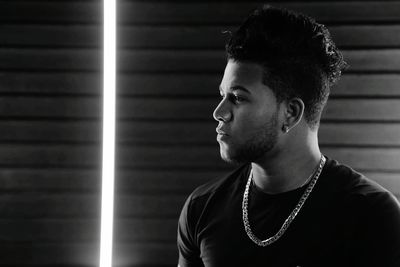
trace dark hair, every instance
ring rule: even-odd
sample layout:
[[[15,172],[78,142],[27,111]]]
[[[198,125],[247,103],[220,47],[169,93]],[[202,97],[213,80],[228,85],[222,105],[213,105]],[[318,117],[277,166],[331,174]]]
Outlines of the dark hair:
[[[322,110],[329,96],[330,86],[340,78],[341,72],[346,66],[342,55],[338,50],[332,40],[329,32],[324,25],[316,23],[314,19],[299,13],[269,6],[264,6],[253,11],[238,29],[232,34],[226,45],[227,59],[257,63],[263,66],[265,71],[263,82],[272,89],[279,102],[296,97],[301,98],[305,104],[305,119],[311,127],[318,126]]]

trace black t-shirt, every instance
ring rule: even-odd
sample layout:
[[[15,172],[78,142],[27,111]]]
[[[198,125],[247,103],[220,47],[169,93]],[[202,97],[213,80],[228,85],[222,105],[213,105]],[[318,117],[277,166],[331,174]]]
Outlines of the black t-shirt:
[[[188,198],[182,210],[178,227],[179,266],[194,266],[219,267],[223,266],[308,267],[338,267],[353,266],[400,267],[400,206],[394,196],[380,186],[350,168],[328,158],[325,166],[312,192],[297,216],[282,237],[274,243],[265,247],[258,246],[250,240],[244,229],[242,217],[242,204],[243,194],[250,170],[250,164],[244,165],[223,179],[200,186]],[[272,195],[261,191],[253,184],[250,189],[248,210],[250,224],[254,234],[260,239],[265,239],[275,234],[298,202],[307,185],[291,191]]]

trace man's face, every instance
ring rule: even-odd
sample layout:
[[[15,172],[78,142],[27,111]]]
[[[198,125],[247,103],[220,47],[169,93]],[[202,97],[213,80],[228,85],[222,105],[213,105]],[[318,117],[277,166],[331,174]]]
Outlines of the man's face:
[[[226,66],[223,78],[220,87],[220,93],[222,98],[213,115],[215,120],[219,122],[217,129],[217,140],[220,146],[220,152],[221,156],[225,161],[241,163],[255,161],[271,152],[274,148],[277,142],[279,130],[279,105],[274,94],[270,88],[262,83],[263,73],[263,69],[260,64],[240,62],[229,60]]]

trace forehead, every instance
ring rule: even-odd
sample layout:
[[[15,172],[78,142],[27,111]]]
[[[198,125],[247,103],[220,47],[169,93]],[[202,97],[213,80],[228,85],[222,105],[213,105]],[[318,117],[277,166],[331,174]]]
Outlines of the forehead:
[[[221,84],[222,89],[229,87],[238,85],[248,87],[253,87],[266,86],[262,83],[263,79],[263,67],[260,65],[255,63],[232,61],[234,60],[229,60],[226,66]]]

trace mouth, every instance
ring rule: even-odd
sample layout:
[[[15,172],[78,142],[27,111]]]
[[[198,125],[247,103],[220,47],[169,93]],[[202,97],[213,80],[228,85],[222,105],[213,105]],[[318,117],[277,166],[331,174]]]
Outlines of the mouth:
[[[217,127],[216,131],[219,136],[230,136],[225,132],[223,131],[218,128]]]
[[[217,136],[216,138],[218,142],[223,142],[230,138],[228,134],[225,132],[217,128],[216,131],[217,132]]]

